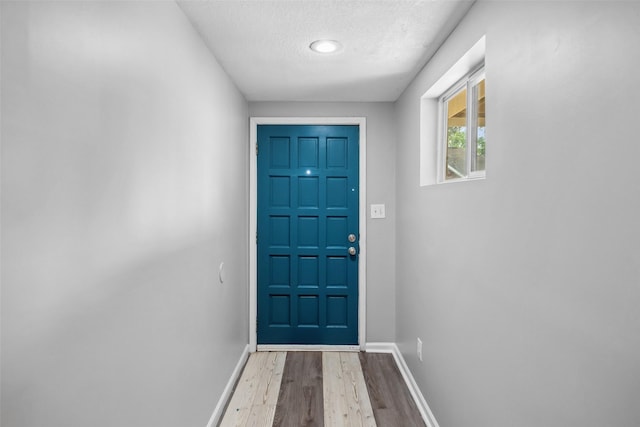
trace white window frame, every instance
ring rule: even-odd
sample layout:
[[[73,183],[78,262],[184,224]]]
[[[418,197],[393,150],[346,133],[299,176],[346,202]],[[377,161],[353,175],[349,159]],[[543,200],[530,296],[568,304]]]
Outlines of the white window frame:
[[[482,179],[486,178],[486,169],[481,171],[471,171],[471,165],[477,149],[477,136],[475,132],[470,131],[476,128],[477,115],[476,111],[476,104],[473,99],[473,87],[486,77],[484,62],[482,64],[466,75],[447,90],[444,93],[438,100],[439,121],[438,132],[438,163],[437,182],[440,184]],[[467,110],[466,135],[466,170],[462,171],[463,175],[458,178],[450,179],[446,179],[447,165],[448,131],[448,113],[447,109],[448,101],[466,88],[467,92],[466,106]]]
[[[440,144],[438,139],[441,125],[441,119],[439,109],[439,99],[451,88],[478,69],[478,66],[485,63],[486,51],[486,36],[483,35],[445,71],[439,71],[443,67],[447,67],[446,63],[434,66],[432,81],[427,82],[427,89],[420,99],[420,187],[436,185],[440,183],[439,174],[440,170]],[[452,180],[448,180],[444,183],[459,182]],[[439,63],[436,59],[435,63]]]

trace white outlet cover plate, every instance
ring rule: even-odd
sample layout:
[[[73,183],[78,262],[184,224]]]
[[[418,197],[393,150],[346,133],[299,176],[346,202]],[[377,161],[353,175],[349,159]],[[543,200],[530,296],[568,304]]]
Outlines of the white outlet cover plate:
[[[379,219],[384,218],[386,217],[385,210],[385,205],[383,204],[371,204],[371,218],[374,219]]]

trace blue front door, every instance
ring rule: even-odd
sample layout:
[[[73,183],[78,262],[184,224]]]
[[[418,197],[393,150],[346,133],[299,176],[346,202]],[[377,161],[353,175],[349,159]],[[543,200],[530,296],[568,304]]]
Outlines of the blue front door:
[[[257,218],[258,272],[257,344],[301,344],[358,345],[358,277],[359,227],[358,214],[359,192],[359,126],[343,125],[318,126],[284,125],[258,125],[258,139],[257,182],[258,188]]]

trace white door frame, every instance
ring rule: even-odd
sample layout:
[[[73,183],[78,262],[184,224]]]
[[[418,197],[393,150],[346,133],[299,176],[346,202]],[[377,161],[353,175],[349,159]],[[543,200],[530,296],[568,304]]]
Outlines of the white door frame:
[[[264,124],[300,125],[359,125],[359,231],[360,235],[359,242],[360,247],[358,263],[358,346],[324,346],[320,345],[304,346],[267,346],[271,348],[294,350],[325,350],[348,349],[365,351],[366,341],[366,199],[366,117],[250,117],[250,172],[249,195],[249,295],[249,350],[253,352],[268,348],[261,346],[258,350],[256,325],[257,315],[257,245],[255,239],[257,228],[257,163],[255,147],[257,143],[257,126]]]

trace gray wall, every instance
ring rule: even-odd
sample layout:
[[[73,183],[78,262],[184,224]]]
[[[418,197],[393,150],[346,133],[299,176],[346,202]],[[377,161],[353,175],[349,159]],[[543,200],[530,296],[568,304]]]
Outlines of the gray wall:
[[[1,424],[6,427],[61,426],[205,426],[248,339],[247,288],[247,104],[173,2],[2,2],[2,393]],[[227,281],[218,282],[218,263],[225,262]]]
[[[636,178],[640,147],[637,134],[639,88],[640,2],[483,2],[476,3],[466,18],[396,104],[397,148],[397,342],[441,427],[613,426],[640,426],[640,361],[640,188]],[[486,32],[487,38],[487,179],[483,181],[419,187],[419,98],[454,62]],[[419,363],[414,350],[417,336],[425,342],[424,361]]]
[[[371,203],[384,203],[386,207],[386,219],[367,219],[367,342],[395,342],[395,179],[394,119],[392,103],[310,103],[288,102],[255,102],[249,104],[250,115],[257,117],[337,117],[346,116],[367,118],[367,138],[366,142],[367,164],[367,213]]]

